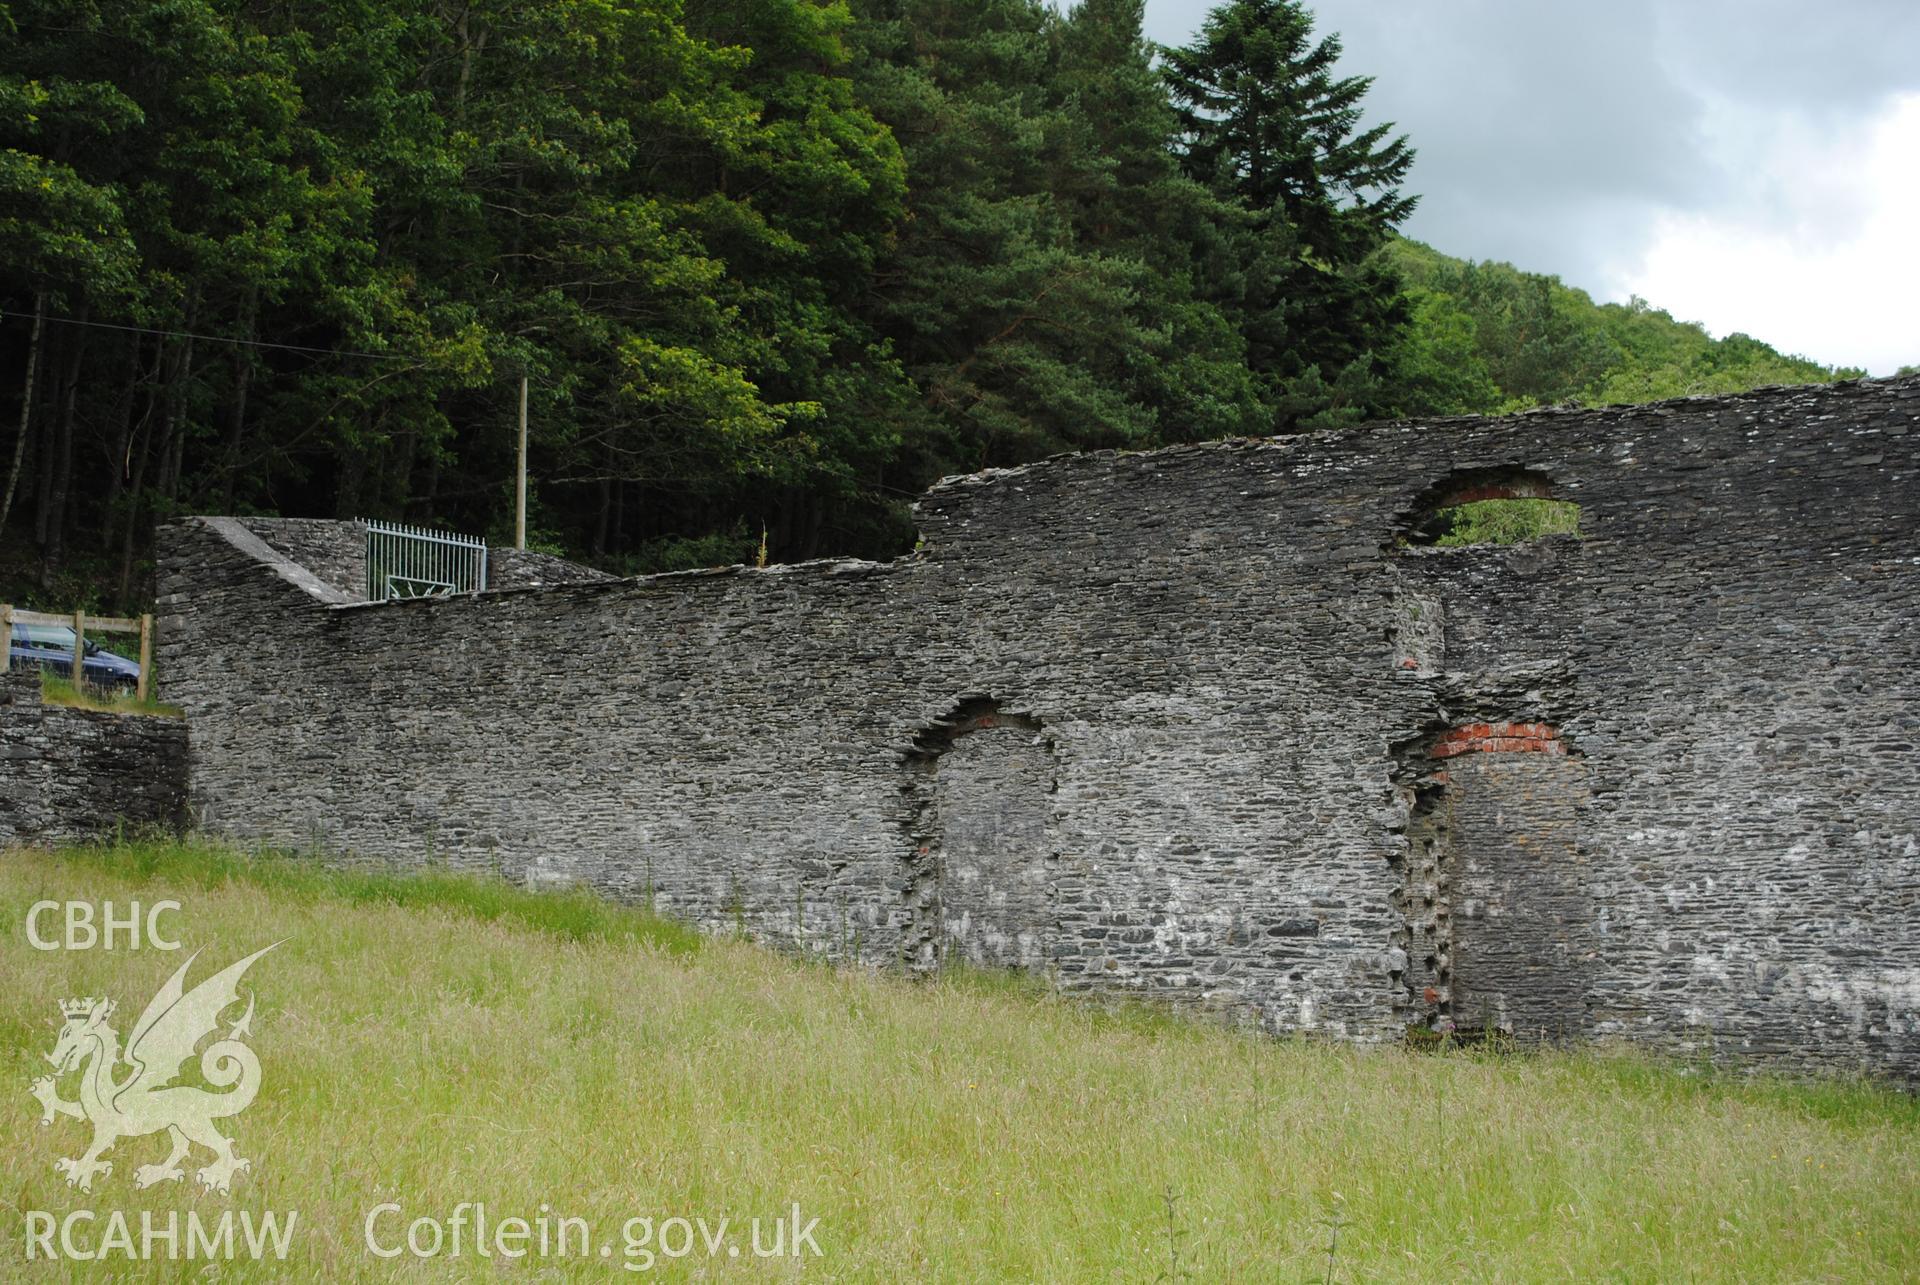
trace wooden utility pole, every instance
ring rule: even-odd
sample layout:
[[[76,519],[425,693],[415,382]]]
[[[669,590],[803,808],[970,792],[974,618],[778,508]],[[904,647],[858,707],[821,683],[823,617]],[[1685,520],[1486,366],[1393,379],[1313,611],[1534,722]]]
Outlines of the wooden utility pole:
[[[86,615],[83,609],[75,609],[72,618],[72,628],[74,636],[73,652],[70,677],[76,692],[84,693],[84,658]]]
[[[516,516],[516,549],[526,549],[526,509],[528,418],[528,377],[523,373],[520,383],[519,398],[519,421]]]
[[[152,692],[153,617],[150,613],[139,616],[139,674],[136,687],[136,701],[144,706]]]

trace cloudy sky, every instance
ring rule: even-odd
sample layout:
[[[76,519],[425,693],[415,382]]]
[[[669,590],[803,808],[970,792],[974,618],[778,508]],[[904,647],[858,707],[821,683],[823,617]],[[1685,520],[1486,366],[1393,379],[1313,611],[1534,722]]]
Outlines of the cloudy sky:
[[[1404,231],[1446,252],[1551,273],[1605,301],[1637,295],[1720,336],[1738,330],[1827,364],[1864,366],[1877,375],[1920,362],[1920,0],[1394,0],[1310,0],[1320,31],[1341,33],[1346,73],[1377,77],[1365,103],[1367,121],[1395,121],[1419,152],[1409,185],[1422,201]],[[1164,44],[1186,43],[1211,0],[1148,0],[1147,35]]]

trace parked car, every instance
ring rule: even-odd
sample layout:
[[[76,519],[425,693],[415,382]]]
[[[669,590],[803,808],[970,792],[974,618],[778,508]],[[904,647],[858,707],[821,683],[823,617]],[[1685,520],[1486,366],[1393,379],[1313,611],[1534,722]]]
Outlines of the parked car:
[[[16,622],[11,629],[9,668],[38,667],[64,677],[72,677],[74,630],[69,626],[31,625]],[[133,688],[138,684],[139,668],[137,663],[101,648],[97,643],[87,641],[81,674],[86,685],[110,691]]]

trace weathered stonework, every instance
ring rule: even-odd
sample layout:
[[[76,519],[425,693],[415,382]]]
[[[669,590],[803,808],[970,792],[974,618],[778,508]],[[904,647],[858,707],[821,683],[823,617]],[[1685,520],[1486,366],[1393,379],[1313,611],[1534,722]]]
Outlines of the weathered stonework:
[[[440,601],[350,606],[333,565],[307,572],[293,537],[217,518],[181,521],[162,532],[161,681],[190,717],[193,809],[206,828],[245,840],[406,862],[435,858],[537,882],[579,881],[695,919],[864,960],[931,966],[950,956],[1044,968],[1064,987],[1148,992],[1286,1029],[1384,1041],[1413,1023],[1632,1040],[1713,1057],[1920,1072],[1920,381],[1905,378],[1602,410],[1380,425],[1301,437],[1073,457],[941,482],[921,503],[922,550],[895,563],[827,562],[500,591]],[[1419,528],[1434,504],[1489,486],[1579,502],[1583,533],[1504,548],[1422,548]]]
[[[307,519],[243,518],[230,520],[288,562],[307,571],[336,595],[335,602],[358,602],[366,598],[366,527],[359,522]],[[493,590],[610,580],[610,575],[548,554],[509,548],[488,549],[488,584]]]
[[[184,818],[186,798],[187,736],[184,721],[175,717],[110,713],[43,704],[39,670],[0,673],[0,847],[18,844],[48,845],[88,841],[132,829],[178,830]]]

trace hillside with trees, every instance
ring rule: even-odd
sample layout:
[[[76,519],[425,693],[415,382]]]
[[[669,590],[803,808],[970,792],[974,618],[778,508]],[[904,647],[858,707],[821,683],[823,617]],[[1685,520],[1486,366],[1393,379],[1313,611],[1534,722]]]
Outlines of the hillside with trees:
[[[1585,292],[1503,262],[1474,263],[1453,259],[1417,242],[1397,238],[1381,251],[1401,285],[1413,317],[1393,356],[1397,411],[1406,414],[1491,413],[1560,404],[1602,405],[1741,391],[1767,385],[1812,383],[1864,376],[1864,370],[1827,367],[1802,357],[1786,355],[1741,332],[1716,341],[1697,323],[1680,322],[1636,296],[1625,304],[1596,304]]]
[[[1647,398],[1843,376],[1739,335],[1718,341],[1643,304],[1601,305],[1550,277],[1453,259],[1395,235],[1416,200],[1403,187],[1416,143],[1365,117],[1366,78],[1336,75],[1340,45],[1297,0],[1227,0],[1185,47],[1158,51],[1141,36],[1142,0],[1086,0],[1062,14],[1038,0],[709,0],[559,0],[548,5],[177,0],[109,5],[3,0],[0,30],[0,597],[123,609],[147,597],[154,523],[189,511],[382,517],[508,536],[520,380],[530,387],[534,527],[538,544],[624,573],[747,559],[762,543],[776,561],[836,553],[892,556],[912,543],[907,504],[934,477],[1071,450],[1298,431],[1372,418]]]

